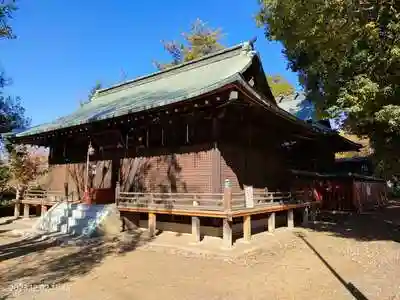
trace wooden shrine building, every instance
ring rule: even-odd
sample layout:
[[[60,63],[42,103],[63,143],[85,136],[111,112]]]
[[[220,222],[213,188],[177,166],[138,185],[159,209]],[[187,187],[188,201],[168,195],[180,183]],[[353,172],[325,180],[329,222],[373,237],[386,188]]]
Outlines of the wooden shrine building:
[[[260,58],[250,43],[243,43],[196,60],[104,89],[98,91],[90,102],[79,108],[76,112],[47,124],[40,125],[16,134],[13,139],[18,143],[49,147],[49,161],[50,169],[43,189],[47,191],[60,191],[66,195],[73,195],[74,199],[83,199],[85,190],[90,191],[89,195],[92,203],[118,203],[123,211],[123,201],[131,196],[162,200],[164,195],[197,195],[210,195],[211,201],[215,195],[223,195],[225,184],[230,187],[232,195],[242,195],[249,186],[253,194],[266,195],[270,192],[284,193],[293,191],[291,170],[322,172],[330,170],[334,166],[336,152],[355,151],[361,146],[342,137],[332,130],[299,119],[278,107],[268,85]],[[144,209],[142,205],[136,205],[137,211]]]

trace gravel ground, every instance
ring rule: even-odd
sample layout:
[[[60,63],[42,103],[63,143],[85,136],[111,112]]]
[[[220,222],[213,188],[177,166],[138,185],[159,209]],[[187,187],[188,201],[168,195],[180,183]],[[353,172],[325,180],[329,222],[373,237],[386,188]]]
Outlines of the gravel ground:
[[[139,247],[139,243],[147,243],[141,237],[135,236],[127,240],[106,242],[98,240],[86,245],[62,245],[40,238],[21,241],[8,235],[0,230],[0,291],[5,299],[162,299],[400,299],[400,206],[394,205],[386,210],[358,216],[325,214],[321,216],[321,220],[309,228],[297,228],[293,231],[282,229],[271,235],[263,237],[265,244],[258,252],[233,259],[218,257],[189,255],[184,251],[146,245]]]

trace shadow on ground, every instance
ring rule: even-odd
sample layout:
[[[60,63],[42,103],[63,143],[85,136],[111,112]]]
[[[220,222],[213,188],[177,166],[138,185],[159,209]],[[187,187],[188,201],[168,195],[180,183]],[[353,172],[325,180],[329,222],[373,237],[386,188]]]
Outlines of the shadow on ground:
[[[0,269],[1,287],[6,288],[17,282],[22,282],[33,286],[41,284],[57,285],[66,283],[75,277],[85,275],[98,265],[109,255],[123,255],[128,252],[134,251],[138,246],[146,243],[150,240],[145,232],[137,230],[128,232],[111,240],[107,240],[99,238],[78,241],[78,244],[72,245],[61,244],[61,246],[59,241],[41,236],[30,238],[0,246],[0,260],[3,264],[7,259],[10,264],[7,268]],[[10,260],[17,257],[17,260]]]
[[[392,201],[388,207],[383,208],[372,211],[359,214],[351,213],[345,213],[323,212],[319,215],[318,220],[315,224],[310,224],[309,228],[317,231],[332,232],[335,236],[347,238],[351,238],[362,241],[387,240],[398,242],[400,242],[400,201]]]
[[[355,285],[350,282],[346,282],[339,274],[329,263],[319,252],[307,239],[303,234],[300,233],[294,234],[301,239],[312,251],[320,260],[325,266],[336,278],[348,291],[356,300],[368,300],[368,299]]]
[[[23,239],[18,241],[0,245],[0,262],[7,261],[5,260],[16,258],[20,256],[24,256],[25,255],[43,251],[50,247],[57,245],[55,241],[50,240],[50,238],[42,235],[36,235],[36,236]],[[3,234],[9,230],[6,230],[3,232],[0,231],[0,237],[5,235]]]

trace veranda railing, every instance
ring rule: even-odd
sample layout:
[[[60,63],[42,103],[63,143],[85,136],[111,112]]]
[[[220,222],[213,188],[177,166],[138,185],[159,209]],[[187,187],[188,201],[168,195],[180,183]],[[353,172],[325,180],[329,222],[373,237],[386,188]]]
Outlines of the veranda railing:
[[[284,192],[253,192],[253,194],[247,197],[252,197],[251,205],[246,199],[246,195],[244,192],[225,194],[227,193],[159,193],[137,192],[116,192],[116,202],[118,206],[129,207],[154,208],[167,209],[194,210],[224,211],[226,208],[224,204],[224,197],[229,197],[229,210],[239,210],[245,208],[252,207],[271,206],[286,203],[297,203],[301,202],[300,193]]]
[[[74,192],[70,192],[66,198],[65,193],[64,191],[56,190],[49,190],[35,189],[31,188],[33,189],[28,189],[23,193],[22,200],[29,200],[34,201],[49,202],[54,203],[66,200],[67,197],[69,201],[74,201]]]

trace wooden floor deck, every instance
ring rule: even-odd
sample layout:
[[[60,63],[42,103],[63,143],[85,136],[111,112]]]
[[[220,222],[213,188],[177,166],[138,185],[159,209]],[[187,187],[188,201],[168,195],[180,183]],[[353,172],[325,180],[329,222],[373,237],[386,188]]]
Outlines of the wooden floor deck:
[[[204,217],[222,219],[223,242],[228,248],[232,246],[233,226],[233,219],[243,219],[239,222],[243,228],[242,232],[245,240],[250,241],[251,237],[252,217],[263,214],[268,216],[268,231],[273,231],[275,227],[275,213],[287,212],[287,227],[294,227],[294,210],[301,210],[303,217],[303,221],[308,221],[310,212],[314,211],[319,204],[314,201],[307,201],[299,193],[278,192],[248,193],[232,193],[230,189],[226,188],[223,193],[204,193],[200,194],[190,193],[144,193],[120,192],[117,188],[115,196],[115,204],[120,212],[128,212],[134,215],[137,220],[140,214],[147,213],[148,230],[150,235],[154,235],[157,227],[157,215],[171,215],[191,217],[191,228],[194,241],[200,241],[201,223]],[[73,203],[79,202],[64,196],[60,191],[34,191],[30,190],[19,203],[16,203],[15,214],[19,214],[19,205],[24,204],[24,216],[29,217],[29,205],[41,206],[41,214],[45,213],[49,207],[67,199]]]

